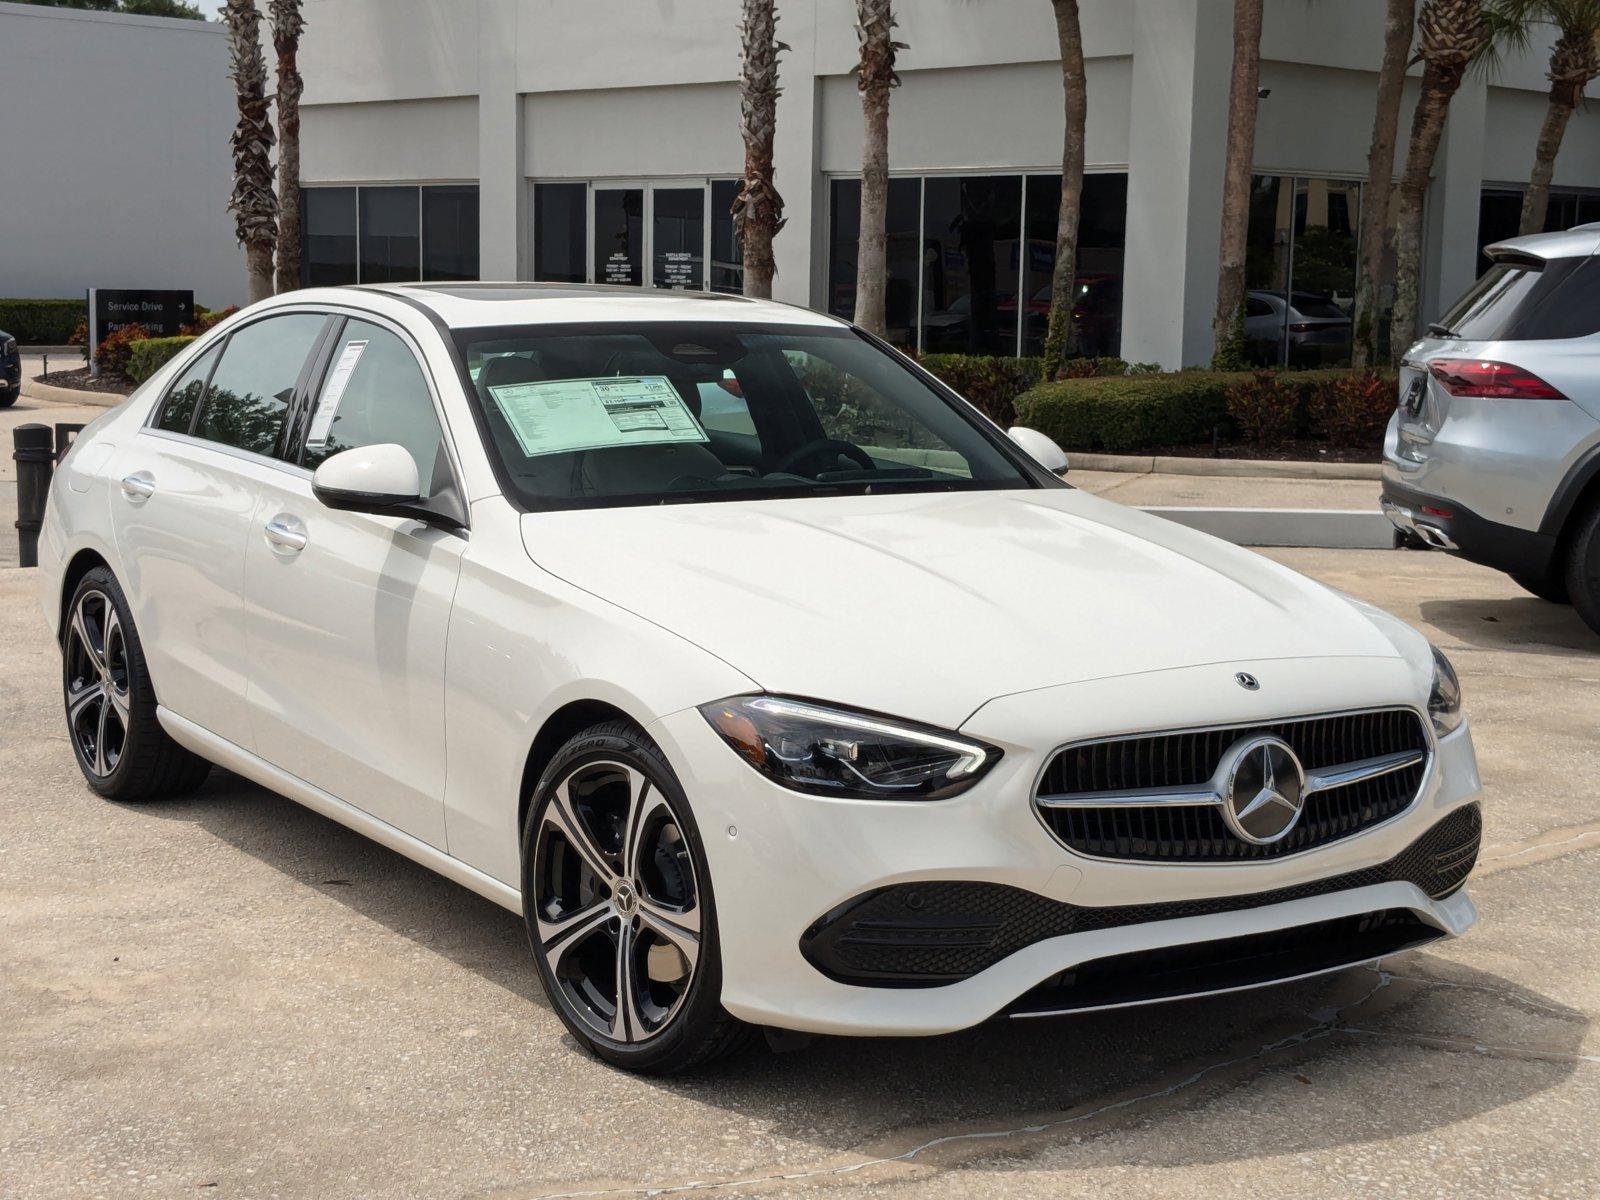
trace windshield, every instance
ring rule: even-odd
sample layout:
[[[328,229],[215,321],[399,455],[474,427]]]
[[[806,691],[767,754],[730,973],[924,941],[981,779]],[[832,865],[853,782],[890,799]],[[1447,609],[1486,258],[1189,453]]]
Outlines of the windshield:
[[[527,326],[457,331],[456,338],[503,475],[526,509],[915,491],[949,491],[1039,486],[974,414],[955,406],[898,359],[846,328],[743,326],[720,323],[662,323],[642,325]]]

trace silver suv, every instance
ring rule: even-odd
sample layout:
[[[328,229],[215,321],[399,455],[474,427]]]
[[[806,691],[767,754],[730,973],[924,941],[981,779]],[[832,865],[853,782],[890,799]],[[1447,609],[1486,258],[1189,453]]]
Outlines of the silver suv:
[[[1509,573],[1525,589],[1549,601],[1572,604],[1589,627],[1600,633],[1600,258],[1600,223],[1561,232],[1513,238],[1486,248],[1493,265],[1406,355],[1401,368],[1399,407],[1386,432],[1382,505],[1401,532],[1432,546]]]

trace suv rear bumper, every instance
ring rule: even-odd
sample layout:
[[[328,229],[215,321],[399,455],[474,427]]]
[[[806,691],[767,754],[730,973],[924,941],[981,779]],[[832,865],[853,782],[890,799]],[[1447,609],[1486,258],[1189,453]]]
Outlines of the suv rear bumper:
[[[1485,518],[1451,499],[1431,496],[1385,479],[1380,504],[1386,516],[1402,532],[1414,535],[1431,546],[1512,575],[1541,576],[1549,570],[1556,550],[1555,535],[1527,530]]]

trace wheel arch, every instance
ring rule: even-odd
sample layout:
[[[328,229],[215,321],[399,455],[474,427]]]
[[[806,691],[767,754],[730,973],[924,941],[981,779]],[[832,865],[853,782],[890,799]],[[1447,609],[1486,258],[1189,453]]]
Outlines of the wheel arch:
[[[112,569],[108,560],[97,550],[91,547],[83,547],[74,553],[62,571],[60,593],[57,599],[57,638],[64,643],[67,626],[67,608],[78,585],[87,573],[97,567],[104,567],[108,570]]]
[[[584,698],[567,702],[550,714],[541,726],[532,743],[526,758],[519,788],[516,836],[521,839],[534,791],[542,774],[566,742],[586,728],[612,720],[625,720],[636,725],[642,725],[634,715],[606,701],[592,698]]]
[[[1555,489],[1540,525],[1539,532],[1556,538],[1558,543],[1564,542],[1572,527],[1574,518],[1580,516],[1600,499],[1600,443],[1582,453]]]

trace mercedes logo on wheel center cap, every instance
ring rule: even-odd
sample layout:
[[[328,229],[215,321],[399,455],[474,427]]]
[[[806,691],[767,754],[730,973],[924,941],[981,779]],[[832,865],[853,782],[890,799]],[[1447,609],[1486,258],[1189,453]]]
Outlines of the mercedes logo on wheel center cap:
[[[1293,829],[1303,811],[1305,780],[1303,767],[1289,745],[1275,736],[1260,735],[1239,740],[1225,755],[1220,774],[1222,782],[1222,810],[1225,821],[1236,835],[1250,843],[1264,845],[1279,842]]]
[[[638,897],[632,885],[624,879],[617,884],[613,896],[613,904],[617,912],[624,917],[632,917],[638,908]]]

